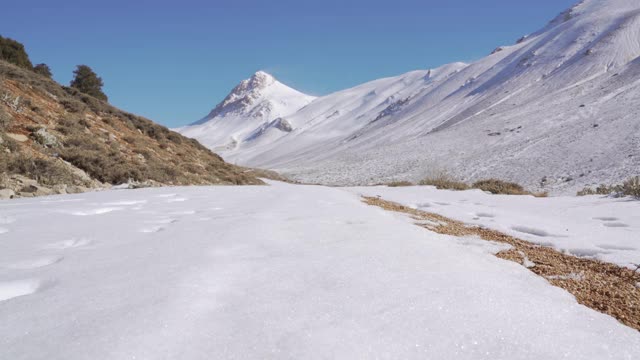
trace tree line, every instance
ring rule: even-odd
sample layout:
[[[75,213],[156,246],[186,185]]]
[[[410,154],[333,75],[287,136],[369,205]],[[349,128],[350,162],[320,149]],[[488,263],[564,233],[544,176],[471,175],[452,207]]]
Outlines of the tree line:
[[[30,70],[42,76],[52,79],[52,73],[50,67],[46,64],[42,63],[33,65],[23,45],[18,41],[0,36],[0,60],[4,60],[17,66],[23,68]],[[73,73],[74,77],[69,85],[83,93],[104,101],[108,101],[108,97],[102,90],[104,84],[101,78],[87,65],[78,65]]]

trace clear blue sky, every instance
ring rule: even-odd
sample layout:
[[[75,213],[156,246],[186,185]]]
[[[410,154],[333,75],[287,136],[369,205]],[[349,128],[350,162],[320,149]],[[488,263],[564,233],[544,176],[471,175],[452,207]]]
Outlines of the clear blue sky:
[[[417,69],[425,69],[456,61],[472,61],[487,54],[499,45],[511,44],[521,36],[538,29],[577,0],[549,0],[527,1],[499,0],[454,0],[444,1],[422,0],[316,0],[226,1],[212,0],[154,1],[116,0],[95,2],[75,0],[57,1],[6,1],[2,6],[0,33],[24,43],[34,63],[44,62],[50,65],[57,81],[68,85],[76,64],[88,64],[102,77],[111,103],[125,110],[145,116],[168,126],[177,126],[195,121],[205,115],[240,81],[258,70],[270,72],[285,83],[309,94],[322,95],[381,77],[395,75]]]

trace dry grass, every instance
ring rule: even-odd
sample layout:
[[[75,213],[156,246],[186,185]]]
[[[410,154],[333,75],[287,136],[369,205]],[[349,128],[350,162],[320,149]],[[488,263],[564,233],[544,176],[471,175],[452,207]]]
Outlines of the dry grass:
[[[434,186],[438,189],[451,190],[460,191],[467,190],[470,188],[467,184],[453,179],[447,175],[442,174],[437,176],[433,177],[426,178],[419,182],[419,185],[428,186]]]
[[[373,206],[377,206],[386,210],[408,214],[417,220],[426,220],[438,225],[416,224],[436,233],[457,236],[478,236],[482,239],[511,245],[512,249],[498,253],[497,257],[522,264],[527,260],[535,265],[528,269],[545,278],[553,285],[564,289],[574,295],[579,303],[616,318],[622,323],[640,331],[640,291],[636,284],[640,282],[640,273],[629,269],[591,259],[576,257],[564,254],[552,248],[536,245],[490,229],[475,227],[436,214],[414,209],[378,198],[365,197],[364,202]]]
[[[394,181],[385,184],[383,184],[389,187],[409,187],[414,186],[414,184],[408,181]]]
[[[585,188],[577,193],[577,196],[596,195],[612,195],[621,197],[624,196],[630,196],[640,198],[640,176],[636,176],[631,178],[620,185],[601,185],[596,188]]]

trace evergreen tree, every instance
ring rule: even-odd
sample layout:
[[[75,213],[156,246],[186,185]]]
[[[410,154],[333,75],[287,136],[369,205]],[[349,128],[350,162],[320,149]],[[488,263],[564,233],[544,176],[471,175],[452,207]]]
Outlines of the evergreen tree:
[[[84,65],[78,65],[74,73],[74,78],[71,82],[70,86],[77,89],[81,92],[94,97],[101,100],[108,101],[107,97],[102,91],[103,82],[101,78],[88,66]]]
[[[26,69],[32,70],[33,68],[32,64],[22,44],[12,39],[0,36],[0,59],[7,61],[13,64]]]
[[[52,78],[52,74],[50,69],[49,66],[43,63],[39,64],[37,64],[33,69],[36,73],[46,77],[48,78]]]

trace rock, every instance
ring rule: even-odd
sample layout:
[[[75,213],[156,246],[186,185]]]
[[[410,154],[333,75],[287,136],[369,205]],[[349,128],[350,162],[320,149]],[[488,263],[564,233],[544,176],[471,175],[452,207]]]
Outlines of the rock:
[[[15,193],[13,190],[9,189],[0,189],[0,200],[12,199],[15,197]]]
[[[38,185],[30,184],[26,186],[25,186],[20,189],[20,193],[26,193],[33,194],[33,196],[42,196],[49,195],[53,194],[53,190],[49,188]]]
[[[36,141],[37,142],[42,145],[46,147],[54,147],[60,144],[57,138],[52,134],[48,133],[46,129],[44,128],[40,128],[33,134]]]
[[[57,185],[55,185],[52,187],[52,191],[54,194],[58,194],[62,195],[67,194],[67,185],[61,184]]]
[[[20,142],[24,142],[28,141],[28,137],[24,135],[20,134],[10,133],[6,133],[6,136],[16,141]]]

